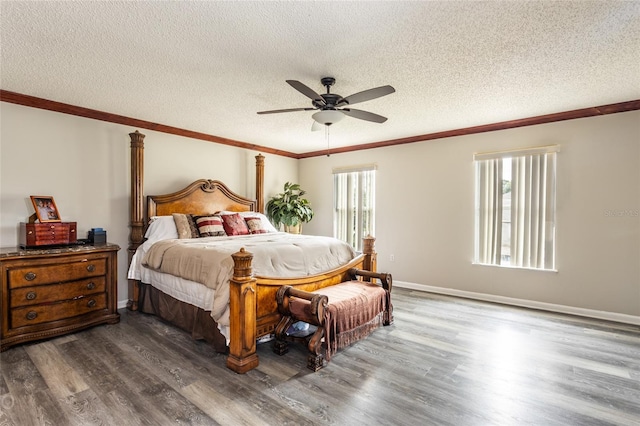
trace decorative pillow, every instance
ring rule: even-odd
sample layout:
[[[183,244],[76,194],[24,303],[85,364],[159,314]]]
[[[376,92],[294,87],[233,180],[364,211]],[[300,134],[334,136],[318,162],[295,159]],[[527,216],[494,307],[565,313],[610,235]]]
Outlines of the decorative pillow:
[[[264,228],[261,217],[251,217],[245,216],[244,219],[248,227],[251,234],[256,234],[265,233],[269,232]]]
[[[158,241],[168,239],[174,239],[178,238],[178,235],[175,222],[172,216],[154,216],[150,218],[148,227],[144,237],[151,241]]]
[[[242,216],[236,213],[237,214],[229,214],[221,215],[222,220],[224,229],[227,235],[231,236],[236,235],[246,235],[250,233],[246,223]]]
[[[178,234],[178,238],[182,239],[199,238],[199,232],[192,215],[188,214],[182,214],[174,213],[173,217]]]
[[[226,234],[221,217],[217,215],[212,215],[208,216],[196,216],[195,220],[199,233],[200,237],[219,236],[226,236]]]
[[[261,218],[262,222],[262,227],[268,232],[279,232],[268,219],[264,214],[258,212],[252,211],[246,211],[244,212],[238,212],[243,217],[257,217]],[[216,214],[232,214],[235,212],[225,211],[221,211]]]

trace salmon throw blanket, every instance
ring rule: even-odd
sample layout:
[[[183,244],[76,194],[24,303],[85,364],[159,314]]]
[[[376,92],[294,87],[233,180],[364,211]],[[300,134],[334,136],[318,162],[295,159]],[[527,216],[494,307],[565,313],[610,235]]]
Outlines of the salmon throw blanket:
[[[390,304],[390,295],[381,287],[372,283],[360,281],[353,281],[327,287],[312,292],[328,296],[329,304],[325,312],[325,338],[326,352],[325,356],[328,362],[332,354],[339,349],[347,346],[367,336],[374,330],[382,325],[384,312]],[[296,308],[290,305],[292,312]]]

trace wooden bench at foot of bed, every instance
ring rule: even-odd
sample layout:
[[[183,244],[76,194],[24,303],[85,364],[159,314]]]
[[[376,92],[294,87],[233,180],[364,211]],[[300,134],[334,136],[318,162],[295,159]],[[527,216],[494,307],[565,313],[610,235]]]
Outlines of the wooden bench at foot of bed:
[[[351,280],[310,292],[297,289],[290,286],[284,286],[279,289],[276,296],[279,311],[283,315],[275,331],[276,340],[273,351],[281,356],[288,351],[288,340],[304,341],[307,345],[309,352],[307,367],[313,371],[323,368],[325,359],[329,361],[332,353],[365,337],[381,325],[390,325],[393,321],[391,298],[392,276],[387,273],[378,273],[356,269],[350,269]],[[311,330],[307,336],[297,337],[287,332],[298,320],[316,327],[315,332]],[[380,280],[380,285],[369,281],[373,278]],[[360,276],[367,281],[357,280]]]

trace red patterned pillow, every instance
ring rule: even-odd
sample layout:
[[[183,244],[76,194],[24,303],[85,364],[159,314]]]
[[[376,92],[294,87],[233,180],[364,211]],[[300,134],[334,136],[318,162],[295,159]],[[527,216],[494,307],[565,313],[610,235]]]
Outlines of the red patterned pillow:
[[[198,228],[199,234],[201,237],[218,236],[226,236],[226,234],[221,217],[216,215],[210,216],[199,216],[195,218],[195,222]]]
[[[231,236],[234,235],[246,235],[250,233],[246,223],[242,216],[236,213],[237,214],[227,214],[221,216],[223,224],[224,229],[227,235]]]
[[[265,233],[269,232],[264,228],[261,218],[257,217],[244,217],[244,219],[248,227],[251,234],[256,234]]]

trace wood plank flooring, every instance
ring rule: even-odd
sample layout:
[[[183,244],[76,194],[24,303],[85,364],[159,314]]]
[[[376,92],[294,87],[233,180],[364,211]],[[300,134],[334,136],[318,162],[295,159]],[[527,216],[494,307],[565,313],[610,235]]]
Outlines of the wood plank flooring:
[[[214,352],[206,343],[192,340],[189,335],[150,316],[122,310],[121,324],[101,326],[52,340],[15,347],[0,354],[0,425],[363,425],[640,425],[640,327],[487,303],[395,288],[393,296],[395,325],[378,329],[368,338],[338,352],[326,367],[315,374],[306,369],[306,349],[292,344],[289,353],[281,357],[271,352],[271,343],[259,344],[260,367],[242,376],[225,368],[225,356]]]

